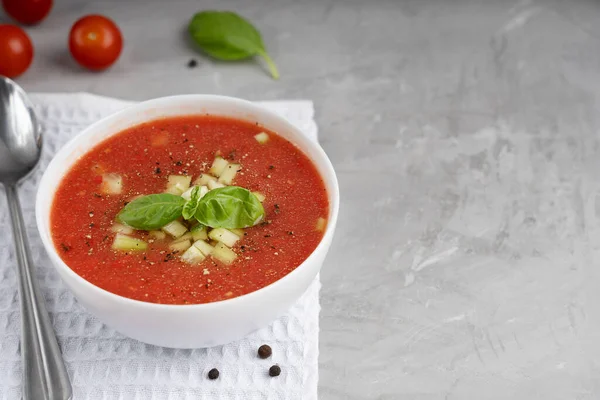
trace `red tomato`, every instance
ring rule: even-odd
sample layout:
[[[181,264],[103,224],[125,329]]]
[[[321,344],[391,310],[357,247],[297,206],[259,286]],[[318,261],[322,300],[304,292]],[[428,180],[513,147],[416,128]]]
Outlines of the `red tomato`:
[[[99,70],[104,69],[112,65],[117,59],[121,53],[123,42],[121,33],[118,27],[112,20],[100,15],[89,15],[80,19],[72,26],[69,37],[69,48],[72,55],[79,64],[91,70]]]
[[[53,2],[52,0],[1,0],[6,13],[17,21],[24,24],[36,24],[43,20],[48,14],[52,6]]]
[[[0,74],[12,78],[19,76],[27,70],[31,63],[33,58],[33,47],[30,39],[26,33],[18,26],[5,24],[0,26]]]

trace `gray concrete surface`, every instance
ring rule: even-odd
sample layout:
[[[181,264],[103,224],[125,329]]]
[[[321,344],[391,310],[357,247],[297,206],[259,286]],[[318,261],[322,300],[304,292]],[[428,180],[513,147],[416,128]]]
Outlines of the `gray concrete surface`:
[[[338,233],[323,273],[319,392],[322,399],[600,399],[600,153],[598,101],[600,87],[600,1],[271,1],[108,1],[58,0],[52,15],[43,25],[29,30],[38,50],[34,67],[18,81],[29,91],[85,91],[133,100],[184,93],[216,93],[255,99],[309,98],[315,102],[322,144],[336,167],[341,184],[342,204]],[[206,8],[235,9],[259,25],[283,78],[273,82],[258,63],[224,64],[196,55],[183,39],[184,25],[195,11]],[[96,11],[114,17],[124,31],[127,46],[117,66],[97,75],[78,69],[69,58],[65,46],[70,25],[79,15]],[[185,68],[192,56],[200,61],[198,69]]]

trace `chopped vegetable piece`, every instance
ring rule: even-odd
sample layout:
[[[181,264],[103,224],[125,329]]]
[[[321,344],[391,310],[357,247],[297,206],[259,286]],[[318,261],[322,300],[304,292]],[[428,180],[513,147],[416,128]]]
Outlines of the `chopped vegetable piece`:
[[[198,264],[203,261],[206,257],[203,254],[197,247],[193,246],[190,246],[181,256],[181,260],[189,264]]]
[[[223,158],[219,156],[214,159],[214,160],[212,165],[210,169],[211,174],[212,174],[217,177],[218,177],[223,173],[225,169],[228,165],[228,161]]]
[[[127,251],[143,251],[147,249],[147,243],[140,239],[135,238],[119,233],[117,233],[113,242],[112,247],[114,250]]]
[[[175,220],[162,227],[161,229],[165,232],[170,235],[174,238],[178,238],[182,236],[187,232],[187,228],[180,222],[176,220]]]
[[[197,224],[191,231],[192,237],[194,241],[200,240],[204,240],[208,239],[208,235],[207,228],[201,224]]]
[[[207,243],[206,241],[202,240],[198,240],[193,243],[193,247],[194,246],[200,250],[205,256],[209,256],[213,251],[214,247]]]
[[[252,192],[257,198],[260,202],[264,202],[264,201],[266,198],[267,197],[263,194],[259,192]]]
[[[160,240],[165,239],[166,237],[166,233],[161,231],[154,230],[149,232],[149,236],[155,239]]]
[[[234,252],[223,243],[220,242],[216,244],[212,253],[212,256],[218,260],[226,264],[230,264],[237,258],[237,254]],[[194,247],[196,246],[191,246]]]
[[[170,249],[175,251],[182,252],[187,250],[192,244],[190,240],[186,239],[187,240],[179,240],[172,242],[169,246]]]
[[[326,219],[320,217],[317,219],[316,226],[316,230],[321,232],[325,230],[327,223]]]
[[[192,240],[193,238],[193,234],[192,236],[191,232],[187,232],[181,236],[177,239],[177,241],[188,240]]]
[[[208,189],[211,190],[218,188],[222,188],[227,186],[219,182],[213,181],[209,181],[208,184]]]
[[[264,144],[268,142],[269,140],[269,136],[267,133],[263,132],[262,132],[258,134],[253,137],[261,144]]]
[[[169,175],[168,178],[166,193],[177,195],[181,195],[189,189],[191,181],[191,176],[179,175]]]
[[[232,247],[240,238],[239,236],[227,229],[223,228],[215,228],[208,233],[209,238],[213,239],[225,244],[229,247]]]
[[[229,229],[229,230],[240,238],[244,236],[244,230],[239,228],[231,228],[233,229]]]
[[[218,180],[218,182],[222,183],[226,185],[231,185],[238,171],[242,169],[240,164],[229,164],[224,170]]]
[[[126,235],[134,233],[134,229],[128,226],[122,224],[116,223],[114,223],[111,228],[111,231],[115,233],[121,233]]]
[[[217,178],[211,175],[202,173],[194,182],[195,185],[203,186],[208,185],[209,182],[212,181],[217,181]]]
[[[102,177],[101,191],[106,194],[120,194],[122,190],[122,178],[119,174],[111,173],[103,174]]]
[[[209,192],[209,188],[206,186],[201,186],[199,192],[199,199],[200,199]]]

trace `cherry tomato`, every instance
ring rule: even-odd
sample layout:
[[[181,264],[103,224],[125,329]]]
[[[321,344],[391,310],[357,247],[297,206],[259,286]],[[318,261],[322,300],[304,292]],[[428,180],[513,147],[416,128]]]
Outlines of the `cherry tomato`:
[[[92,70],[99,70],[107,68],[115,62],[121,53],[123,42],[121,33],[118,27],[112,20],[100,15],[89,15],[80,19],[72,26],[69,37],[69,48],[72,55],[77,62],[81,65]]]
[[[21,28],[14,25],[5,24],[0,26],[0,74],[12,78],[19,76],[27,70],[32,61],[34,53],[32,43],[29,37]]]
[[[52,7],[53,1],[51,0],[1,0],[6,13],[17,21],[23,24],[36,24],[43,20],[48,14]]]

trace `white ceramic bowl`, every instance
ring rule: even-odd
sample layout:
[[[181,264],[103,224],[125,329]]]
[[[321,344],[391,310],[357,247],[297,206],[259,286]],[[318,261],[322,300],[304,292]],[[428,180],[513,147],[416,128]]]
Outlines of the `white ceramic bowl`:
[[[251,332],[265,326],[287,310],[305,291],[318,273],[330,246],[337,220],[339,204],[339,190],[336,176],[330,161],[320,146],[310,140],[285,119],[255,104],[235,98],[207,95],[182,95],[151,100],[133,106],[94,123],[63,147],[55,156],[44,173],[37,195],[36,204],[37,226],[47,253],[59,274],[81,304],[99,319],[123,334],[146,343],[173,348],[189,348],[208,347],[227,343],[241,338]],[[267,287],[239,297],[212,303],[193,305],[162,305],[133,300],[105,291],[82,278],[69,268],[58,255],[51,239],[50,224],[51,201],[62,178],[79,158],[101,141],[129,127],[163,117],[206,114],[227,116],[259,123],[266,128],[275,132],[292,142],[312,160],[324,180],[328,193],[330,208],[329,220],[323,239],[311,255],[291,273]]]

